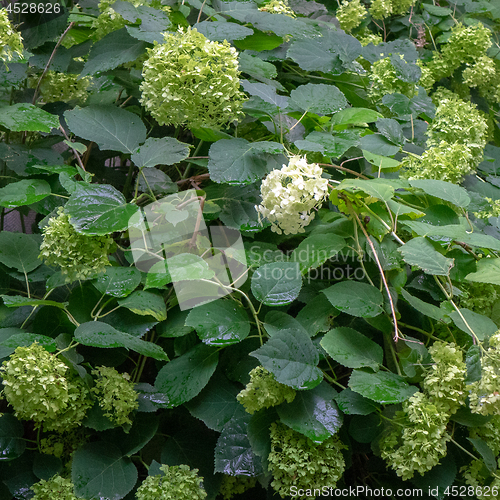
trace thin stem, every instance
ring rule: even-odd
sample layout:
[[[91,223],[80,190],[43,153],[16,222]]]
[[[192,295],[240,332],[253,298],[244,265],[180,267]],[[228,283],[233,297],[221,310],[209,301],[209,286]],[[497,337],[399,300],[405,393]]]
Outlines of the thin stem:
[[[77,150],[70,146],[77,161],[81,169],[86,172],[86,171],[85,167]],[[69,137],[66,132],[62,126],[59,127],[59,128],[68,142],[70,145],[71,143]]]
[[[320,163],[319,166],[324,166],[330,168],[334,168],[351,174],[363,179],[368,180],[370,179],[364,175],[357,172],[353,170],[338,165],[330,164],[324,164]]]

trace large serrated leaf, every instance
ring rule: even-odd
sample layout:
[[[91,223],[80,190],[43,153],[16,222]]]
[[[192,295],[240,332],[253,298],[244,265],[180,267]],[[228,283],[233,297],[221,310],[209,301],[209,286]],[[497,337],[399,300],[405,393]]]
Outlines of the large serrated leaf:
[[[202,344],[198,344],[181,356],[171,361],[159,371],[155,382],[155,386],[158,390],[166,395],[168,399],[168,406],[172,408],[189,401],[200,393],[203,388],[207,385],[217,366],[219,358],[218,352],[216,348]]]
[[[193,327],[196,331],[200,339],[207,345],[222,346],[237,343],[247,337],[250,331],[250,325],[248,315],[244,308],[231,300],[220,299],[213,302],[195,307],[190,311],[184,325]]]
[[[103,294],[111,295],[111,296],[119,298],[126,297],[135,290],[141,281],[141,273],[137,268],[133,267],[128,268],[124,267],[107,267],[105,273],[94,281],[94,286]]]
[[[302,284],[302,277],[300,271],[300,267],[298,262],[277,262],[263,265],[256,270],[251,279],[251,289],[254,296],[258,300],[267,305],[274,306],[284,305],[289,303],[296,299],[300,291]]]
[[[275,88],[269,85],[262,83],[253,83],[246,80],[241,80],[241,84],[245,91],[249,93],[250,95],[259,97],[264,101],[270,104],[272,104],[281,109],[287,108],[289,103],[289,98],[287,97],[278,95]]]
[[[163,298],[155,293],[142,290],[138,290],[126,297],[118,300],[119,305],[128,309],[135,314],[142,316],[152,316],[159,321],[164,321],[167,317],[166,305]]]
[[[500,258],[486,258],[488,259],[483,259],[477,262],[477,272],[469,273],[466,277],[467,281],[486,283],[500,285]]]
[[[332,259],[345,247],[346,243],[343,237],[329,233],[327,234],[314,234],[309,236],[301,242],[297,248],[293,252],[290,260],[299,263],[302,275],[309,270],[317,268],[328,260]]]
[[[333,306],[341,311],[354,316],[371,318],[376,316],[382,312],[383,297],[380,291],[376,288],[367,284],[353,281],[343,281],[332,286],[322,291]]]
[[[74,453],[72,460],[72,481],[77,495],[84,498],[121,499],[131,491],[137,481],[138,475],[136,467],[129,459],[124,457],[118,447],[111,442],[98,442],[86,443]]]
[[[437,251],[431,242],[425,238],[421,237],[417,237],[410,240],[398,249],[402,255],[405,262],[412,266],[416,266],[426,272],[427,274],[443,276],[448,276],[450,271],[454,264],[454,259],[447,258]]]
[[[98,321],[89,321],[91,322],[83,323],[74,332],[75,340],[84,345],[103,348],[111,348],[122,347],[133,350],[145,356],[148,356],[158,360],[168,360],[168,357],[161,347],[153,343],[144,341],[128,333],[122,332],[105,323]]]
[[[85,108],[76,108],[70,111],[65,111],[64,116],[69,128],[74,134],[87,140],[95,142],[102,150],[110,150],[133,154],[142,142],[146,141],[146,129],[139,117],[123,109],[113,106],[90,106]]]
[[[171,165],[180,162],[188,156],[189,152],[189,146],[171,137],[166,137],[162,138],[150,138],[133,153],[131,157],[132,162],[139,167],[154,167],[157,165]]]
[[[462,187],[452,183],[439,180],[429,179],[420,179],[418,180],[409,180],[411,186],[422,190],[430,195],[452,203],[461,208],[466,208],[470,202],[470,198],[466,190]]]
[[[349,327],[339,327],[331,330],[324,336],[320,343],[330,357],[339,363],[349,368],[359,368],[368,367],[377,370],[383,361],[383,349],[378,344],[359,332]]]
[[[0,233],[0,262],[8,267],[13,268],[22,273],[28,273],[41,266],[42,262],[38,257],[39,253],[39,243],[35,235],[29,235],[22,233],[15,233],[4,231]]]
[[[14,132],[27,131],[44,132],[49,133],[52,128],[58,128],[60,125],[58,116],[53,115],[31,104],[25,103],[18,103],[11,106],[3,107],[0,114],[0,125]]]
[[[335,85],[315,84],[308,83],[300,86],[293,90],[290,95],[292,101],[304,110],[319,114],[328,114],[335,113],[347,107],[348,103],[343,93]]]
[[[301,329],[283,329],[275,333],[263,346],[249,354],[257,358],[265,368],[273,374],[277,381],[296,389],[311,389],[319,384],[323,378],[323,374],[317,366],[319,359],[319,353],[306,332]]]
[[[199,32],[206,36],[209,40],[216,41],[222,41],[226,40],[230,41],[243,39],[248,36],[252,35],[254,31],[249,28],[232,22],[210,21],[205,21],[195,24],[193,27]]]
[[[92,235],[105,235],[117,231],[127,230],[130,219],[139,209],[136,205],[128,204],[123,194],[110,185],[99,185],[93,184],[86,186],[79,186],[77,190],[73,193],[65,206],[65,209],[71,217],[71,222],[79,232]]]
[[[334,434],[338,432],[342,424],[342,416],[334,399],[337,393],[334,389],[325,382],[321,384],[309,391],[298,391],[294,400],[290,403],[285,403],[277,407],[277,411],[280,418],[281,422],[298,432],[306,436],[316,443],[320,443],[327,439]]]
[[[244,139],[219,140],[212,145],[209,151],[209,160],[208,167],[210,174],[211,180],[219,183],[240,184],[246,184],[254,182],[261,179],[274,169],[281,169],[281,165],[283,157],[280,155],[274,156],[284,150],[281,144],[266,141],[251,143]]]
[[[6,187],[0,188],[0,206],[10,208],[27,205],[38,202],[51,194],[51,190],[50,186],[46,181],[37,179],[32,179],[28,180],[23,180],[8,184]]]
[[[134,61],[146,51],[147,44],[143,41],[137,39],[129,35],[126,29],[121,29],[110,33],[94,44],[91,50],[82,72],[80,76],[92,75],[98,72],[108,71],[117,67],[121,64]]]

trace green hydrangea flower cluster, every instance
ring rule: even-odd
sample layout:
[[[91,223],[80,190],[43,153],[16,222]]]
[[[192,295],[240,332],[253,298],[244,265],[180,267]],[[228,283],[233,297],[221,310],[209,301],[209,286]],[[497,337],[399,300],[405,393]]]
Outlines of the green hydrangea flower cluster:
[[[469,392],[470,408],[472,412],[484,415],[500,415],[500,330],[489,339],[489,347],[483,354],[481,361],[482,375],[481,379],[467,386]]]
[[[438,464],[440,459],[446,455],[450,435],[445,430],[450,417],[466,402],[465,382],[466,366],[463,360],[463,352],[454,344],[437,341],[428,349],[435,363],[426,372],[423,383],[424,392],[417,392],[408,400],[403,403],[403,410],[395,414],[392,430],[380,441],[381,455],[403,480],[411,479],[416,471],[423,474]]]
[[[68,462],[73,452],[78,448],[87,442],[88,436],[83,426],[66,433],[56,433],[48,435],[40,439],[39,447],[41,454],[52,455],[58,458],[63,458],[63,462]]]
[[[423,383],[423,388],[429,397],[430,401],[434,403],[438,406],[440,411],[444,411],[450,416],[456,412],[465,402],[466,396],[465,387],[466,365],[463,359],[463,352],[453,343],[448,343],[437,341],[429,348],[429,352],[435,362],[427,371]]]
[[[82,381],[78,376],[70,377],[67,373],[69,368],[55,356],[46,351],[41,345],[35,343],[27,347],[18,347],[8,360],[0,368],[0,372],[3,378],[4,394],[9,404],[14,408],[16,416],[21,419],[34,421],[37,428],[43,426],[43,430],[62,432],[80,425],[88,409],[92,404],[89,397],[89,392]]]
[[[359,0],[344,0],[336,12],[336,16],[341,28],[346,32],[349,32],[358,27],[367,15],[367,11],[363,4],[362,6]]]
[[[371,15],[373,19],[383,19],[392,15],[403,15],[415,4],[416,0],[374,0],[371,5],[369,10]]]
[[[43,479],[31,486],[31,490],[36,494],[32,498],[32,500],[78,500],[74,493],[74,486],[70,479],[63,478],[59,475],[56,475],[47,481]]]
[[[483,158],[483,151],[487,141],[488,129],[488,125],[486,120],[473,103],[466,102],[459,98],[449,95],[443,96],[437,108],[435,116],[426,133],[428,137],[427,145],[430,147],[439,145],[443,140],[451,145],[455,143],[461,144],[469,148],[472,155],[471,168],[475,169]]]
[[[271,451],[268,457],[269,469],[273,476],[272,487],[283,497],[290,495],[290,486],[307,489],[320,489],[325,486],[334,488],[345,470],[345,462],[341,450],[347,448],[335,434],[320,444],[316,444],[308,438],[281,423],[273,423],[270,428],[271,444]],[[315,497],[306,496],[307,500],[314,500]]]
[[[464,176],[474,171],[471,165],[473,161],[473,156],[471,150],[466,146],[458,143],[450,144],[443,141],[438,145],[428,149],[419,157],[412,155],[408,155],[401,163],[401,177],[411,180],[418,179],[433,179],[446,181],[454,183],[459,183],[463,180]]]
[[[77,232],[71,223],[69,215],[65,214],[62,206],[58,210],[58,216],[50,218],[48,223],[43,229],[43,241],[40,247],[40,257],[48,266],[60,266],[62,274],[66,274],[66,281],[70,282],[80,279],[85,279],[91,276],[104,271],[109,262],[107,255],[114,242],[109,236],[88,236]]]
[[[237,396],[237,400],[244,406],[246,411],[251,414],[261,409],[276,406],[286,401],[289,403],[294,400],[296,393],[294,389],[276,381],[273,374],[260,365],[250,371],[250,381],[245,388]]]
[[[8,11],[4,8],[0,8],[0,58],[3,62],[12,60],[13,52],[22,57],[23,49],[22,38],[20,34],[14,31],[8,17]]]
[[[144,80],[140,88],[142,93],[141,102],[159,124],[185,125],[191,128],[204,127],[218,128],[240,117],[242,104],[245,96],[239,89],[239,77],[237,51],[226,41],[222,43],[210,41],[195,29],[188,28],[186,32],[181,29],[176,33],[164,33],[165,40],[163,44],[156,43],[152,49],[148,49],[149,56],[143,67]]]
[[[281,170],[273,170],[263,181],[261,185],[261,193],[262,201],[261,205],[255,207],[259,215],[268,219],[271,224],[271,230],[279,234],[295,234],[305,232],[304,228],[312,221],[315,215],[313,211],[326,199],[328,192],[328,180],[322,177],[323,170],[316,163],[308,164],[305,157],[294,156],[289,159],[289,165],[283,165]]]
[[[480,427],[471,428],[469,433],[471,438],[478,438],[482,439],[486,442],[493,452],[495,456],[500,455],[500,415],[494,415],[489,421]]]
[[[92,28],[95,30],[93,34],[93,39],[97,41],[101,39],[108,34],[133,23],[127,21],[111,7],[117,0],[101,0],[98,5],[101,14],[93,21]],[[171,11],[170,7],[162,5],[160,0],[125,0],[137,7],[141,5],[149,6],[167,13]]]
[[[397,77],[397,73],[389,58],[383,58],[373,63],[369,77],[371,84],[369,91],[369,95],[375,102],[379,102],[387,94],[399,93],[411,98],[415,96],[418,92],[418,88],[416,84],[404,81]]]
[[[500,494],[496,495],[492,492],[500,490],[500,480],[496,476],[492,482],[488,481],[490,474],[487,468],[482,460],[473,460],[469,466],[463,467],[460,469],[467,485],[474,487],[478,494],[474,497],[480,500],[500,500]],[[489,490],[483,489],[486,484],[489,486]],[[483,491],[488,491],[487,495],[480,494]],[[500,461],[499,459],[498,464],[500,469]]]
[[[275,14],[283,14],[293,18],[296,17],[295,13],[289,5],[287,0],[271,0],[263,6],[259,8],[260,11],[264,11],[269,12]]]
[[[416,471],[423,475],[438,464],[440,459],[446,455],[447,446],[450,436],[446,431],[446,427],[449,417],[440,407],[430,401],[429,397],[418,391],[407,401],[403,402],[403,411],[397,412],[393,420],[393,428],[388,435],[383,436],[380,442],[381,457],[390,465],[403,480],[411,479]]]
[[[492,309],[493,305],[500,299],[500,286],[491,284],[475,282],[468,282],[461,290],[465,292],[463,297],[460,297],[460,306],[471,310],[476,313],[485,315],[491,318]]]
[[[363,47],[368,45],[371,43],[375,46],[383,42],[383,38],[379,35],[374,33],[367,29],[363,29],[358,33],[354,35],[359,41]],[[369,65],[368,61],[365,62]]]
[[[129,414],[138,408],[138,394],[134,389],[134,385],[130,380],[130,376],[126,373],[120,374],[115,368],[102,366],[91,372],[97,377],[95,385],[91,391],[97,395],[100,407],[104,410],[104,413],[107,417],[118,425],[132,424]]]
[[[87,90],[92,80],[92,77],[84,77],[78,80],[79,75],[75,74],[61,73],[55,71],[49,70],[43,78],[40,88],[40,94],[43,102],[46,103],[59,102],[57,101],[68,102],[72,100],[77,100],[84,103],[88,96]],[[38,82],[38,77],[30,78],[30,87],[35,88]]]
[[[148,476],[138,489],[136,495],[137,500],[203,500],[207,495],[202,485],[203,478],[198,475],[198,469],[191,470],[187,465],[173,466],[163,465],[159,468],[165,475]]]
[[[487,220],[491,217],[500,217],[500,199],[494,200],[488,197],[484,197],[484,200],[490,205],[489,209],[486,209],[479,212],[474,212],[475,217],[482,219]]]
[[[231,476],[224,473],[222,480],[219,490],[219,494],[222,495],[223,500],[231,500],[234,496],[242,494],[256,486],[257,482],[256,478],[252,477],[244,476]]]

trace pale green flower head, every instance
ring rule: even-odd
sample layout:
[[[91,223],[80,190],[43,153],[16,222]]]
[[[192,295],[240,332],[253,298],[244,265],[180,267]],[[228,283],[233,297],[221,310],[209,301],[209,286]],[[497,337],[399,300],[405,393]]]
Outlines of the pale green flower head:
[[[187,465],[173,466],[163,465],[159,468],[165,475],[148,476],[137,490],[136,495],[137,500],[202,500],[206,498],[207,494],[202,485],[203,478],[198,475],[198,469],[190,469]]]
[[[219,490],[219,494],[221,495],[223,500],[231,500],[234,496],[243,494],[248,490],[253,488],[257,485],[257,480],[255,477],[241,476],[231,476],[224,473]]]
[[[322,177],[323,170],[316,164],[308,164],[305,157],[291,156],[288,165],[283,165],[282,170],[273,170],[263,181],[261,187],[262,204],[255,207],[260,216],[267,218],[271,224],[271,230],[279,234],[297,234],[305,231],[304,229],[314,218],[314,210],[321,205],[328,195],[328,181]]]
[[[22,57],[23,49],[22,38],[20,34],[14,31],[8,17],[8,11],[4,8],[0,8],[0,59],[4,61],[11,61],[14,53],[15,53]]]
[[[273,423],[270,428],[271,444],[271,451],[268,457],[269,470],[274,478],[270,485],[279,493],[282,498],[289,495],[291,486],[295,486],[299,489],[320,489],[325,486],[335,488],[337,482],[342,476],[345,469],[345,462],[341,450],[348,448],[340,440],[337,435],[332,436],[318,445],[305,436],[281,423]],[[315,497],[303,496],[309,500],[314,500]]]
[[[374,0],[371,4],[369,11],[373,19],[380,20],[385,18],[391,16],[393,12],[392,1],[390,0]]]
[[[264,11],[275,14],[282,14],[286,15],[290,17],[296,17],[295,13],[288,4],[288,0],[271,0],[258,9],[261,11]]]
[[[245,388],[237,396],[237,400],[244,406],[246,411],[251,414],[261,409],[276,406],[286,401],[289,403],[293,401],[296,394],[294,389],[275,380],[274,375],[267,370],[263,366],[258,366],[250,371],[250,381]]]
[[[416,4],[416,0],[392,0],[392,11],[393,15],[402,15],[406,14],[411,7]]]
[[[369,77],[371,82],[371,86],[369,90],[369,96],[376,102],[381,101],[384,96],[388,94],[399,93],[411,98],[419,92],[416,84],[404,81],[398,78],[396,70],[392,64],[390,58],[386,57],[376,61],[373,63]]]
[[[349,32],[358,27],[362,21],[368,14],[366,8],[360,2],[360,0],[344,0],[336,12],[336,16],[341,28],[346,32]]]
[[[88,96],[87,90],[93,78],[89,76],[78,79],[79,75],[75,74],[61,73],[50,70],[45,74],[40,87],[40,95],[44,103],[50,103],[59,101],[66,102],[73,100],[84,102]],[[38,76],[30,79],[30,87],[35,88],[38,82]]]
[[[64,478],[58,475],[56,475],[47,481],[43,479],[31,486],[31,488],[35,493],[31,500],[78,500],[74,493],[74,489],[73,484],[70,479]]]
[[[126,373],[121,374],[112,367],[102,366],[92,371],[92,375],[96,376],[96,382],[91,391],[96,394],[100,407],[104,410],[104,414],[111,420],[118,425],[131,424],[130,414],[138,408],[138,394],[134,389],[134,384],[130,380],[130,376]]]
[[[239,89],[239,77],[237,52],[226,40],[222,43],[209,40],[195,29],[189,28],[185,31],[181,29],[175,33],[164,33],[165,40],[163,44],[156,43],[152,49],[148,49],[149,58],[143,64],[143,74],[144,80],[140,88],[142,92],[141,102],[160,125],[185,125],[191,128],[205,127],[218,128],[241,117],[241,107],[245,97]]]
[[[50,218],[48,223],[43,230],[43,241],[40,247],[40,257],[48,266],[60,266],[62,274],[67,275],[66,281],[70,282],[80,279],[84,279],[104,271],[106,266],[109,265],[108,254],[114,240],[107,236],[90,236],[78,233],[70,221],[69,217],[61,206],[58,210],[58,216]]]
[[[0,370],[3,381],[5,398],[14,409],[17,417],[23,420],[33,420],[36,427],[42,427],[47,431],[56,431],[61,432],[79,426],[91,404],[88,391],[79,376],[70,376],[68,367],[54,355],[46,351],[40,344],[35,343],[28,347],[18,347],[8,360],[4,362]]]

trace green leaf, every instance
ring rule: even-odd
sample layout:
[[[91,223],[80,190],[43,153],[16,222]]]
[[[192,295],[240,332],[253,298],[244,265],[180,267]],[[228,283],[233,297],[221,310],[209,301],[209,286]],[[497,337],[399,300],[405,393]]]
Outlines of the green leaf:
[[[441,236],[451,238],[454,240],[469,244],[469,245],[484,248],[489,248],[500,251],[500,241],[492,236],[481,234],[476,232],[468,233],[464,226],[457,224],[453,224],[441,226],[435,226],[419,221],[406,221],[401,221],[401,223],[408,227],[413,231],[421,236]]]
[[[194,25],[193,28],[204,35],[210,40],[215,41],[222,41],[226,40],[230,41],[237,40],[241,40],[253,34],[253,30],[249,28],[232,22],[212,21],[204,21]]]
[[[121,298],[126,297],[137,288],[141,281],[141,273],[136,267],[106,267],[105,273],[97,278],[93,283],[96,289],[103,294],[110,295],[114,297]]]
[[[366,150],[372,153],[384,156],[391,156],[396,154],[400,150],[400,146],[395,145],[385,137],[380,134],[370,134],[362,137],[360,141],[360,146],[362,150]]]
[[[362,153],[366,160],[377,168],[382,170],[387,169],[393,169],[397,168],[401,163],[397,160],[384,156],[375,154],[368,151],[363,150]]]
[[[349,327],[339,327],[331,330],[324,336],[320,343],[330,357],[339,363],[349,368],[359,368],[368,367],[377,370],[383,362],[383,351],[382,347],[359,332]]]
[[[250,331],[250,325],[248,315],[244,308],[231,300],[219,299],[210,303],[198,306],[192,309],[187,317],[185,324],[194,328],[202,341],[207,345],[222,346],[233,344],[239,342],[247,337]]]
[[[306,137],[306,140],[297,140],[294,144],[300,149],[311,151],[318,151],[323,153],[327,156],[331,156],[335,158],[339,158],[352,147],[359,145],[359,132],[355,130],[347,130],[333,135],[330,133],[314,131]]]
[[[74,485],[76,495],[85,498],[98,498],[121,499],[131,491],[138,479],[137,469],[130,459],[124,457],[118,447],[112,443],[99,441],[85,444],[75,451],[72,458],[72,481]]]
[[[218,141],[211,146],[209,152],[209,160],[208,167],[211,180],[218,183],[241,184],[246,184],[254,182],[261,179],[274,169],[281,169],[282,156],[273,156],[283,151],[283,146],[277,143],[264,141],[251,143],[247,140],[238,138],[239,139],[223,140]]]
[[[64,309],[67,303],[62,303],[54,301],[42,299],[36,299],[28,298],[24,296],[20,296],[0,295],[4,302],[5,306],[10,307],[33,306],[41,306],[46,305]]]
[[[466,384],[470,384],[477,381],[481,380],[482,372],[481,359],[481,355],[480,346],[476,345],[472,345],[468,350],[466,354],[466,359],[467,375],[465,381]]]
[[[256,56],[247,54],[246,52],[241,52],[238,57],[239,63],[239,69],[240,71],[249,75],[256,79],[264,79],[268,80],[277,77],[277,71],[275,65],[265,61]],[[282,87],[278,82],[274,81],[270,85],[276,85],[276,89]],[[212,25],[217,23],[210,22],[211,26]],[[231,23],[223,23],[227,25]]]
[[[479,438],[472,438],[468,437],[467,439],[471,442],[476,450],[481,456],[486,466],[490,472],[494,472],[497,468],[497,464],[496,460],[495,455],[491,449],[485,441]]]
[[[154,167],[157,165],[170,165],[178,163],[186,158],[189,154],[189,146],[171,137],[165,137],[160,139],[150,138],[133,153],[131,157],[132,162],[139,167]]]
[[[85,108],[77,108],[65,112],[64,116],[69,128],[74,134],[87,140],[95,142],[101,150],[110,150],[133,154],[142,142],[146,141],[146,129],[139,117],[121,108],[113,106],[90,106]]]
[[[353,316],[373,318],[382,312],[383,297],[380,291],[376,288],[367,284],[354,281],[343,281],[332,286],[322,291],[326,296],[332,305],[337,309]]]
[[[140,451],[155,435],[158,429],[159,423],[159,416],[145,413],[140,413],[135,416],[131,429],[124,438],[122,429],[116,429],[117,433],[122,434],[117,436],[123,438],[120,442],[120,447],[124,455],[125,456],[129,457]]]
[[[203,388],[207,385],[217,366],[219,358],[217,349],[202,343],[195,346],[181,356],[171,361],[167,364],[159,371],[155,382],[155,386],[158,390],[166,395],[168,399],[168,407],[173,408],[189,401],[199,394]]]
[[[344,109],[334,114],[330,122],[333,125],[362,124],[375,122],[379,118],[384,117],[380,113],[371,109],[358,107],[354,107],[350,108]]]
[[[470,198],[466,190],[462,187],[452,183],[439,180],[427,179],[422,179],[418,180],[409,180],[411,186],[422,190],[426,193],[430,195],[452,203],[461,208],[466,208],[470,202]]]
[[[33,466],[33,473],[40,479],[47,481],[53,477],[53,476],[62,472],[63,467],[61,459],[53,455],[49,455],[39,453],[35,455]]]
[[[358,180],[360,179],[345,179],[335,188],[338,190],[347,190],[354,193],[361,191],[375,198],[385,201],[389,201],[394,195],[394,188],[388,183],[384,183],[384,179]]]
[[[348,388],[334,396],[340,410],[345,414],[350,415],[367,415],[376,411],[379,405],[355,392]]]
[[[196,255],[184,253],[167,259],[166,263],[169,275],[173,282],[198,280],[203,279],[210,279],[214,277],[215,273],[209,266],[208,262]]]
[[[215,450],[215,467],[214,471],[233,476],[241,475],[253,477],[263,473],[261,461],[253,452],[247,434],[247,429],[251,416],[240,407],[235,416],[225,425],[217,442]]]
[[[319,359],[319,353],[307,333],[300,329],[284,329],[274,334],[263,346],[249,354],[257,358],[266,369],[272,373],[277,381],[297,389],[311,389],[319,384],[323,378],[323,374],[317,366]]]
[[[328,331],[332,325],[332,320],[341,313],[333,307],[324,294],[319,294],[308,302],[299,312],[296,317],[296,320],[304,327],[311,337],[314,337],[317,333]]]
[[[253,83],[246,80],[241,80],[240,82],[245,91],[249,93],[250,95],[259,97],[259,98],[268,103],[276,106],[281,109],[287,108],[289,103],[289,98],[287,97],[278,95],[275,88],[269,85],[262,83]]]
[[[406,139],[405,139],[401,125],[395,120],[391,118],[379,118],[376,123],[377,128],[379,132],[391,142],[395,144],[403,145]]]
[[[224,225],[243,231],[255,232],[260,231],[265,227],[258,217],[258,214],[254,206],[260,204],[261,200],[259,187],[255,185],[245,186],[229,186],[224,193],[222,209],[218,217]]]
[[[313,113],[325,115],[335,113],[347,107],[348,103],[343,93],[335,85],[315,84],[308,83],[300,86],[293,90],[290,95],[293,102],[302,109]]]
[[[0,234],[0,262],[8,267],[14,268],[18,271],[24,273],[28,273],[39,267],[43,262],[37,258],[40,252],[38,238],[33,235],[3,231]]]
[[[248,36],[241,40],[235,40],[233,43],[235,47],[241,50],[250,50],[257,51],[272,50],[275,48],[280,46],[283,42],[283,38],[278,36],[273,33],[266,33],[256,29],[253,29],[254,33]]]
[[[343,237],[329,233],[327,234],[316,234],[306,237],[293,252],[290,258],[291,262],[299,262],[301,273],[304,274],[310,269],[315,269],[328,260],[331,260],[347,245]]]
[[[193,331],[192,327],[185,326],[185,321],[190,311],[188,310],[181,311],[179,307],[169,309],[167,320],[159,324],[156,329],[157,333],[160,337],[174,338],[184,336]]]
[[[134,313],[143,316],[152,316],[159,321],[164,321],[167,317],[167,313],[165,301],[162,297],[152,292],[139,290],[134,292],[127,297],[118,300],[119,305],[128,309]]]
[[[487,258],[481,260],[477,262],[477,272],[469,273],[466,277],[467,281],[486,283],[500,285],[500,258]]]
[[[449,315],[458,328],[469,335],[473,335],[467,325],[471,328],[479,340],[483,341],[495,334],[498,328],[492,320],[486,316],[474,312],[464,308],[460,308],[460,312],[467,323],[466,325],[464,321],[457,311],[453,311]]]
[[[338,432],[342,424],[342,416],[334,399],[338,393],[324,381],[321,384],[309,391],[298,391],[294,400],[290,403],[283,403],[276,408],[281,421],[283,423],[294,430],[306,436],[316,443],[320,443],[327,439],[334,434]]]
[[[161,347],[150,342],[144,341],[128,333],[118,331],[108,324],[97,321],[91,321],[86,323],[82,323],[74,332],[75,340],[84,345],[103,348],[110,348],[123,347],[158,360],[168,360],[168,357]]]
[[[431,242],[425,238],[421,237],[417,237],[410,240],[397,250],[402,254],[404,261],[410,265],[415,266],[423,270],[428,274],[442,276],[448,276],[452,267],[454,266],[454,259],[447,258],[437,251]]]
[[[162,194],[160,195],[176,193],[178,191],[178,187],[177,183],[173,182],[170,177],[161,170],[156,168],[147,168],[141,171],[139,179],[139,188],[141,192],[150,194],[151,191],[156,194]]]
[[[221,432],[224,426],[237,412],[241,408],[241,404],[235,399],[240,390],[232,383],[220,372],[216,372],[205,387],[200,394],[185,404],[191,415],[203,421],[207,427],[217,432]]]
[[[32,179],[28,180],[23,180],[13,183],[11,183],[0,189],[0,206],[10,208],[27,205],[38,202],[51,194],[51,190],[50,186],[46,181],[37,179]]]
[[[388,404],[393,404],[400,403],[410,398],[418,389],[414,386],[410,386],[401,376],[388,372],[383,372],[369,373],[359,370],[353,370],[348,385],[354,391],[369,399],[379,403]]]
[[[296,299],[300,291],[302,284],[302,279],[300,271],[300,265],[296,262],[277,262],[263,265],[256,270],[253,275],[251,281],[251,289],[255,298],[266,305],[273,306],[278,306],[287,304]]]
[[[95,73],[107,71],[115,68],[124,63],[135,61],[140,56],[145,53],[147,45],[144,41],[138,40],[130,35],[125,28],[111,32],[94,44],[89,54],[88,59],[81,73],[82,77],[88,75],[94,75]]]
[[[145,286],[144,287],[145,290],[153,288],[162,289],[166,285],[172,282],[172,278],[168,270],[167,261],[163,260],[153,264],[147,273]],[[183,254],[186,255],[191,255],[189,254]]]
[[[446,313],[440,308],[432,304],[425,302],[418,298],[409,294],[405,289],[401,289],[401,294],[406,301],[413,307],[422,314],[438,321],[449,322],[449,318],[446,318]]]
[[[8,339],[1,342],[1,345],[8,348],[15,349],[20,346],[27,347],[31,345],[36,342],[43,346],[47,351],[52,352],[56,351],[57,348],[56,341],[50,337],[44,335],[29,333],[23,332],[25,333],[21,333],[13,335]]]
[[[80,232],[91,235],[105,235],[117,231],[122,231],[128,228],[130,219],[139,209],[136,205],[127,203],[125,197],[117,190],[112,186],[104,184],[100,185],[93,184],[86,186],[79,186],[77,190],[72,194],[65,206],[65,210],[71,217],[71,222],[76,228]]]
[[[23,424],[16,419],[13,414],[5,413],[0,418],[0,461],[4,462],[14,460],[22,455],[26,447],[26,442],[23,438],[24,432]]]
[[[14,132],[30,131],[50,133],[51,129],[60,127],[58,116],[53,115],[31,104],[25,103],[18,103],[11,106],[0,108],[0,125]]]

